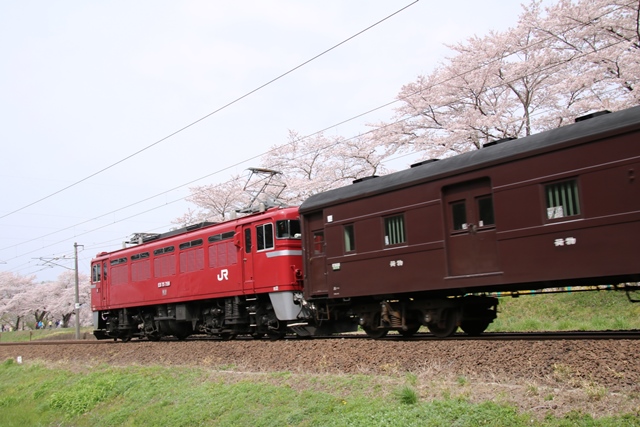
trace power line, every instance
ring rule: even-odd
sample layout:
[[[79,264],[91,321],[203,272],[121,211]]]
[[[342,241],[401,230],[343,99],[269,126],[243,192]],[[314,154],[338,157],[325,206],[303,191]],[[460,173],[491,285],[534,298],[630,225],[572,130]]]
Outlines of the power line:
[[[0,249],[5,250],[61,232],[92,221],[142,203],[211,176],[233,168],[254,159],[258,158],[275,150],[281,149],[281,146],[221,169],[197,179],[165,191],[132,204],[117,209],[85,221],[51,233],[11,246]],[[285,145],[287,145],[298,142],[365,115],[399,101],[400,99],[385,104],[313,133],[299,138]],[[407,96],[414,95],[426,90],[447,82],[454,78],[479,70],[477,67],[441,81],[436,82],[413,93]],[[114,223],[120,222],[139,216],[184,199],[185,198],[181,197],[166,203],[129,216],[119,220]],[[15,259],[64,242],[70,239],[63,239],[35,250],[18,255],[10,259]],[[587,56],[619,44],[624,41],[619,41],[603,47],[596,51],[586,52],[575,56],[574,58]],[[114,224],[111,223],[77,234],[73,237],[81,236],[107,227]],[[382,127],[387,127],[419,116],[419,114],[409,116],[388,124]],[[535,72],[553,69],[563,64],[561,63],[551,64],[544,68],[536,70]],[[345,139],[346,141],[360,137],[380,129],[380,127],[367,132]],[[328,150],[340,142],[340,141],[323,148]],[[483,90],[488,90],[493,87],[488,87]],[[508,82],[501,82],[501,85],[508,83]],[[304,156],[306,152],[299,155]]]
[[[26,205],[0,216],[0,220],[50,198],[65,191],[102,173],[128,160],[197,124],[219,112],[229,107],[260,90],[266,87],[335,49],[378,25],[417,3],[420,0],[415,1],[391,14],[360,31],[348,38],[305,61],[297,66],[274,78],[217,109],[170,134],[143,148],[85,177],[67,186],[48,195]]]
[[[224,168],[182,185],[137,202],[75,225],[40,237],[39,238],[45,237],[74,227],[96,219],[136,205],[190,184],[237,166],[241,164],[259,157],[274,150],[281,149],[281,147],[277,147],[273,149],[230,166]],[[300,141],[323,132],[327,130],[363,116],[392,104],[406,98],[406,97],[392,101],[346,120],[328,127],[324,129],[297,139],[287,144],[291,144]],[[421,88],[417,91],[407,96],[408,97],[447,82],[454,78],[482,69],[482,65],[459,73],[454,76],[441,81],[435,82],[430,85]],[[127,217],[115,222],[121,222],[149,212],[184,199],[180,198],[164,204]],[[599,50],[587,52],[575,56],[573,59],[590,55],[624,42],[622,40],[600,48]],[[545,68],[536,70],[536,72],[543,70],[550,70],[563,64],[561,63],[550,64]],[[395,122],[387,124],[384,127],[392,125],[418,116],[419,114],[403,118]],[[362,136],[380,129],[379,128],[363,133],[347,139],[347,141]],[[529,45],[509,53],[507,56],[515,54],[523,50],[532,47]],[[83,235],[106,227],[113,224],[110,224],[99,227],[80,234]],[[19,255],[12,259],[35,252],[43,248]],[[63,240],[44,247],[50,247],[68,240]],[[17,246],[19,245],[15,245],[10,247],[1,249],[2,250]],[[485,63],[485,67],[493,62]],[[22,244],[38,239],[33,239]],[[578,28],[580,25],[572,28]],[[508,83],[504,81],[502,84]]]

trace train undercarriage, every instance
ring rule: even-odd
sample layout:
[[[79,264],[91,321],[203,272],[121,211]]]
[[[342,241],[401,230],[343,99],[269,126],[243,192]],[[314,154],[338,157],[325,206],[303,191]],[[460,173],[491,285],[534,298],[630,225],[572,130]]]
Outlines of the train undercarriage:
[[[128,341],[134,338],[146,338],[152,341],[156,341],[166,336],[173,336],[182,341],[192,335],[205,335],[227,339],[232,339],[239,335],[248,335],[257,339],[267,336],[271,339],[283,338],[287,332],[287,322],[279,320],[268,295],[256,295],[254,296],[239,296],[213,300],[118,309],[98,312],[94,313],[95,336],[99,339],[110,339]]]
[[[370,338],[376,339],[385,337],[390,331],[396,331],[403,336],[408,337],[413,336],[424,325],[433,335],[443,338],[452,335],[460,327],[467,335],[476,336],[482,334],[490,324],[497,316],[498,299],[493,297],[469,295],[471,296],[451,298],[435,298],[394,300],[390,299],[378,300],[349,301],[344,303],[344,307],[334,301],[324,304],[312,303],[309,311],[315,313],[314,324],[331,323],[348,318],[355,324],[359,325]]]
[[[498,298],[484,296],[469,296],[453,298],[432,298],[426,299],[342,301],[334,300],[307,302],[299,294],[293,299],[299,308],[295,317],[290,315],[286,321],[280,319],[268,294],[249,296],[239,296],[220,299],[120,309],[96,312],[94,335],[99,339],[110,339],[128,341],[134,338],[156,341],[171,335],[182,341],[192,335],[204,335],[228,340],[240,335],[250,336],[256,339],[267,337],[273,340],[283,338],[287,333],[303,337],[330,335],[340,332],[353,332],[359,325],[370,338],[383,338],[392,330],[406,337],[413,336],[423,325],[437,337],[449,337],[460,327],[466,334],[474,336],[481,335],[497,315]]]
[[[384,337],[389,331],[394,330],[407,337],[415,334],[421,326],[425,326],[434,335],[442,338],[450,336],[460,327],[466,334],[474,336],[482,334],[497,315],[498,298],[478,296],[467,296],[456,298],[437,298],[422,300],[394,301],[381,301],[379,311],[367,311],[360,317],[359,322],[365,332],[372,338]]]

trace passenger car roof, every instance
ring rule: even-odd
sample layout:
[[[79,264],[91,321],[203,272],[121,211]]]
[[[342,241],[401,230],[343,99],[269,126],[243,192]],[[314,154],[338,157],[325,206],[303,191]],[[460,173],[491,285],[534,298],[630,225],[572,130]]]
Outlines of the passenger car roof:
[[[299,212],[303,214],[346,201],[357,199],[432,180],[531,156],[543,152],[596,138],[601,138],[630,131],[640,127],[640,105],[617,112],[603,115],[576,123],[529,136],[476,150],[434,162],[430,162],[413,168],[366,180],[311,196],[300,205]]]

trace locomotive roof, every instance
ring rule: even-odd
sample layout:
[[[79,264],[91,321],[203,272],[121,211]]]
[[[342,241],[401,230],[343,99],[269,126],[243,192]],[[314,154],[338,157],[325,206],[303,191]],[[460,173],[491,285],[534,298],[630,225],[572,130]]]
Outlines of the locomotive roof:
[[[145,236],[141,233],[137,233],[141,235],[143,242],[122,248],[117,249],[107,252],[101,252],[96,255],[96,258],[107,256],[111,256],[115,253],[136,251],[159,242],[162,242],[174,237],[187,239],[189,234],[209,230],[227,230],[231,227],[235,227],[252,221],[256,221],[256,217],[262,217],[266,215],[274,215],[282,211],[285,211],[296,207],[281,206],[269,208],[264,211],[258,212],[221,222],[204,222],[195,224],[176,230],[169,231],[164,233],[152,234]]]
[[[427,162],[413,168],[358,182],[351,185],[313,195],[301,204],[299,210],[302,214],[342,202],[389,191],[411,185],[490,166],[533,155],[592,138],[596,136],[605,137],[640,127],[640,105],[617,112],[598,116],[569,125],[529,136],[476,150],[438,161]]]

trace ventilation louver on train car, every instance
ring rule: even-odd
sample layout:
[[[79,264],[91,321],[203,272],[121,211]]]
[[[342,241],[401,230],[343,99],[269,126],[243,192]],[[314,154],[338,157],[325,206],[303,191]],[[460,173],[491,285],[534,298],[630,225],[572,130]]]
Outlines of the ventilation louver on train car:
[[[148,242],[155,240],[162,239],[182,234],[212,225],[217,224],[217,222],[202,221],[204,222],[192,224],[182,228],[168,231],[163,233],[133,233],[129,241],[123,242],[126,244],[132,244],[130,245],[140,244]]]
[[[379,178],[378,177],[377,175],[373,175],[371,176],[363,177],[352,181],[352,184],[354,184],[365,181],[375,178]]]
[[[506,142],[511,141],[517,139],[516,137],[507,137],[501,139],[488,142],[484,144],[482,148],[493,146]]]
[[[599,116],[611,113],[611,111],[607,110],[603,110],[596,112],[592,113],[582,116],[575,118],[575,123],[583,121]]]
[[[410,165],[410,168],[418,167],[423,165],[435,162],[439,160],[440,159],[427,159],[429,160],[425,160],[418,162],[414,163]]]

